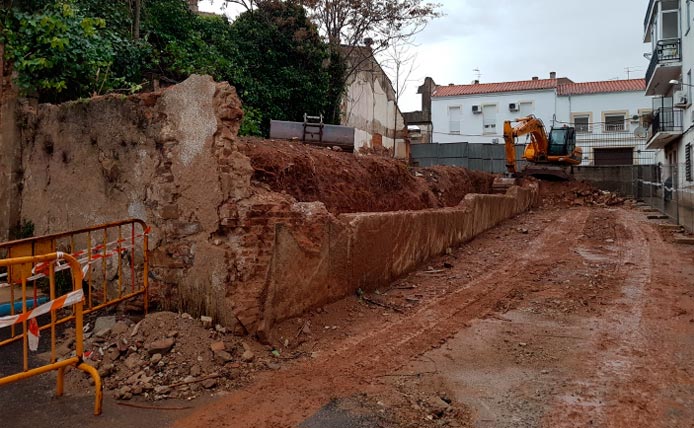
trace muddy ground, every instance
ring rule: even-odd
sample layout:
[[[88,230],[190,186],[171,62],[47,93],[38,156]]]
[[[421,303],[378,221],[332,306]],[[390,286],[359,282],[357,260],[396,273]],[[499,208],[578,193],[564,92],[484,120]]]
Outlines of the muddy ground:
[[[250,381],[238,389],[184,402],[134,402],[148,406],[167,406],[184,410],[158,410],[123,407],[108,396],[104,417],[89,417],[91,402],[88,390],[70,391],[65,398],[50,400],[51,376],[0,388],[3,426],[72,426],[227,427],[332,427],[693,427],[694,412],[694,248],[674,245],[638,208],[574,205],[570,202],[550,205],[506,222],[375,294],[354,296],[278,326],[277,334],[282,348],[276,364],[251,374]]]

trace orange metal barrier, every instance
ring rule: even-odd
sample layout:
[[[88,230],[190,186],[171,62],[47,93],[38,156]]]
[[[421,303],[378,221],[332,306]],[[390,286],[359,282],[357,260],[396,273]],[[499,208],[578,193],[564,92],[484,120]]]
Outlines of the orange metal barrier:
[[[0,378],[0,386],[41,374],[54,370],[58,370],[56,393],[60,397],[63,393],[65,367],[72,366],[89,374],[94,381],[95,393],[94,415],[100,415],[101,411],[103,395],[101,379],[95,368],[83,362],[84,347],[83,340],[83,307],[84,293],[82,287],[82,268],[77,259],[71,255],[53,252],[49,254],[5,259],[0,260],[0,266],[31,274],[39,267],[45,268],[50,286],[50,301],[37,307],[35,296],[28,295],[27,279],[29,275],[21,275],[21,295],[22,313],[0,317],[0,328],[13,328],[17,325],[21,325],[21,334],[23,353],[23,366],[21,372]],[[40,367],[30,368],[29,361],[29,347],[30,335],[35,334],[27,324],[34,323],[37,316],[50,313],[50,323],[46,326],[51,332],[51,354],[49,364]],[[56,353],[56,326],[58,322],[58,311],[67,307],[72,307],[72,317],[75,321],[75,356],[58,362]],[[56,283],[55,278],[56,262],[63,259],[69,267],[72,277],[72,287],[68,293],[60,295],[56,293]],[[34,298],[33,309],[27,308]]]
[[[137,296],[143,295],[145,313],[148,308],[148,240],[149,228],[143,221],[136,219],[129,219],[67,232],[0,243],[0,259],[33,256],[59,251],[63,251],[73,256],[82,267],[85,290],[86,306],[83,313],[88,314],[108,306],[114,305]],[[24,278],[33,284],[34,293],[36,293],[36,281],[46,274],[40,269],[32,274],[30,265],[10,266],[5,270],[0,270],[0,287],[10,287],[13,302],[16,288]],[[11,338],[0,342],[0,346],[21,338],[12,327]],[[74,320],[74,314],[68,314],[57,320],[58,324]],[[69,279],[65,275],[57,277],[63,286]],[[57,267],[57,273],[67,266]],[[49,328],[43,325],[42,329]]]

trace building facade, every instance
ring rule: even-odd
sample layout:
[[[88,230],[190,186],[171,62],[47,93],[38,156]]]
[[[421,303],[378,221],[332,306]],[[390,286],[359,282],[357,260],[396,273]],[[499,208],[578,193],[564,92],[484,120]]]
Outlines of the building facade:
[[[677,176],[681,188],[691,188],[694,183],[692,148],[694,144],[694,107],[692,106],[694,62],[694,31],[690,31],[694,25],[694,6],[690,0],[671,0],[667,1],[649,0],[644,23],[644,43],[649,43],[651,49],[649,66],[646,75],[646,94],[653,97],[653,114],[649,130],[648,149],[659,150],[659,160],[669,168],[679,168]]]
[[[658,170],[650,180],[658,198],[653,200],[659,208],[677,222],[694,232],[694,107],[692,103],[694,82],[692,78],[694,66],[694,6],[690,0],[649,0],[644,21],[644,43],[650,43],[650,62],[646,75],[646,94],[653,97],[653,113],[648,135],[647,148],[658,151]]]
[[[395,158],[405,159],[409,158],[409,144],[406,139],[406,127],[404,117],[397,104],[396,93],[388,76],[374,57],[370,47],[344,47],[349,74],[341,107],[341,125],[355,127],[355,151],[359,151],[362,147],[369,148],[380,146],[393,150]]]
[[[437,143],[449,143],[465,141],[471,143],[494,143],[503,144],[503,122],[532,114],[541,119],[547,127],[575,126],[577,130],[577,144],[584,149],[584,165],[641,164],[653,162],[654,153],[646,150],[644,120],[651,112],[651,101],[645,94],[645,81],[640,79],[576,83],[567,78],[557,78],[555,73],[551,73],[548,79],[533,78],[525,81],[462,85],[439,86],[433,93],[432,104],[433,141]]]

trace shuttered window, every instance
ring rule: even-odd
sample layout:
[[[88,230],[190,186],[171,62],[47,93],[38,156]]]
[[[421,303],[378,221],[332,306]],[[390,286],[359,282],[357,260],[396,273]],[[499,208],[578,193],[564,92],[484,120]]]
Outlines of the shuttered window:
[[[685,170],[686,180],[690,182],[693,181],[692,166],[692,144],[690,143],[685,146]]]

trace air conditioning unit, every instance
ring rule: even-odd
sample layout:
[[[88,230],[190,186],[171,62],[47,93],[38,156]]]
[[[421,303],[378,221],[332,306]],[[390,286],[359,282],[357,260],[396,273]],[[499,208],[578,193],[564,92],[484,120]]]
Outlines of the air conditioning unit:
[[[520,111],[520,107],[519,103],[509,103],[509,110],[512,112],[516,112]]]
[[[481,114],[482,112],[481,106],[477,105],[473,105],[472,108],[472,112],[475,114]]]
[[[673,97],[674,102],[674,107],[681,108],[685,108],[689,106],[689,101],[687,96],[685,92],[680,91],[680,92],[675,93]]]

